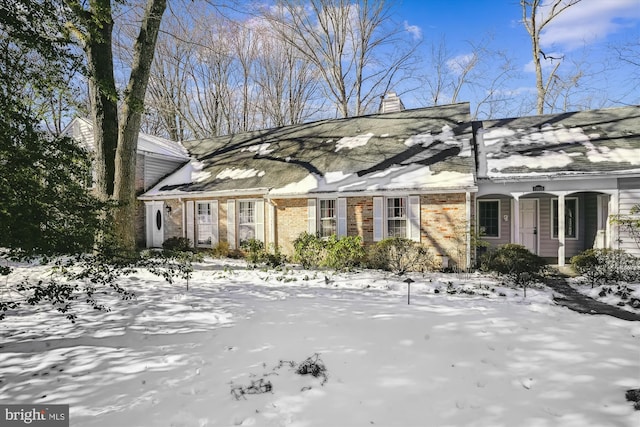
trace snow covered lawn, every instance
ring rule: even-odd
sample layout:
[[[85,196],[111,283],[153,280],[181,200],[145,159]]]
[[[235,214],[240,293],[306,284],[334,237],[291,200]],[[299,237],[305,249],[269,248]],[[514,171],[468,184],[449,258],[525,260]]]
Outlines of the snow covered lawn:
[[[246,270],[243,262],[209,260],[198,265],[188,293],[184,283],[170,285],[146,272],[124,279],[122,285],[137,292],[137,300],[118,302],[108,314],[83,310],[75,326],[53,311],[12,315],[0,323],[0,400],[4,403],[70,403],[72,426],[484,426],[640,426],[640,415],[624,397],[625,390],[640,387],[640,324],[603,316],[582,315],[554,305],[547,289],[530,289],[526,300],[520,291],[501,287],[485,277],[435,274],[413,276],[411,305],[407,305],[406,283],[377,271],[324,276],[323,272]],[[323,386],[319,378],[297,375],[284,361],[300,362],[317,353],[327,369],[328,380]],[[271,392],[236,398],[230,392],[235,387],[247,387],[260,380],[272,384]],[[14,276],[43,273],[38,267],[22,267]]]

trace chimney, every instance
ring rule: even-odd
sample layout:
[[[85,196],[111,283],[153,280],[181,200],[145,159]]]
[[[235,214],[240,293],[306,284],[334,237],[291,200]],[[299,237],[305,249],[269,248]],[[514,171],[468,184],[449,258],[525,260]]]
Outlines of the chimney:
[[[400,98],[395,92],[387,92],[382,98],[380,108],[380,113],[384,113],[395,112],[403,111],[405,108]]]

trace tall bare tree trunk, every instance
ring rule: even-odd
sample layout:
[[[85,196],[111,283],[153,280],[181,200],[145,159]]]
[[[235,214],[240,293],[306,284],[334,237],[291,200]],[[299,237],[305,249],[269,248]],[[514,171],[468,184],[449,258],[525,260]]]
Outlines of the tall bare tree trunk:
[[[544,54],[540,47],[540,37],[542,30],[560,14],[568,8],[580,2],[582,0],[555,0],[548,4],[541,4],[541,0],[520,0],[523,23],[530,37],[532,44],[532,57],[535,69],[537,98],[536,103],[537,114],[543,114],[548,89],[555,76],[562,59],[563,58],[554,58],[559,61],[548,75],[545,84],[540,56]],[[539,9],[544,8],[548,8],[548,13],[545,14]]]
[[[113,23],[110,0],[90,0],[90,7],[93,12],[84,11],[79,5],[76,11],[82,18],[87,27],[86,32],[83,38],[90,78],[89,83],[95,150],[95,158],[96,184],[100,197],[105,200],[113,195],[114,191],[115,171],[115,157],[118,140],[118,123],[117,96],[113,64],[112,39]]]
[[[148,0],[139,33],[133,48],[134,52],[133,62],[129,82],[125,91],[117,149],[115,157],[115,177],[114,198],[119,204],[114,215],[114,232],[116,240],[122,248],[132,250],[136,247],[135,235],[136,197],[135,180],[137,143],[140,127],[145,95],[149,79],[151,65],[153,61],[155,46],[163,14],[166,8],[166,0]]]

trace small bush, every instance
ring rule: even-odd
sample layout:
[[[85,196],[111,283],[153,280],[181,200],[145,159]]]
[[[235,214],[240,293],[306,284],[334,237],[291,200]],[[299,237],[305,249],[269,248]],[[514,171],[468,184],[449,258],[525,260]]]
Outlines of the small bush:
[[[322,262],[326,256],[326,250],[324,241],[318,235],[304,232],[293,241],[294,249],[294,261],[300,263],[305,268],[317,268],[321,266]]]
[[[629,389],[631,390],[627,390],[625,394],[626,400],[630,402],[634,402],[634,409],[636,410],[640,410],[640,389]]]
[[[434,267],[434,258],[423,246],[416,242],[405,238],[396,237],[382,240],[369,249],[368,258],[368,267],[392,272],[400,276],[411,271],[421,271],[432,270]]]
[[[336,270],[349,270],[361,264],[365,258],[366,252],[362,244],[362,238],[359,236],[348,236],[337,238],[334,234],[325,241],[326,252],[326,256],[322,263],[323,266]]]
[[[324,239],[316,235],[305,232],[294,240],[294,261],[298,262],[305,268],[314,268],[325,267],[337,270],[348,270],[361,264],[365,258],[366,252],[362,244],[362,238],[359,236],[351,236],[339,237],[332,235],[328,239]]]
[[[190,252],[194,250],[190,240],[184,237],[171,237],[164,241],[162,245],[163,249],[167,251],[182,252]]]
[[[481,264],[481,269],[485,271],[492,271],[504,276],[516,286],[522,286],[524,289],[524,295],[526,298],[526,290],[528,285],[540,279],[546,265],[546,261],[542,258],[532,253],[523,246],[516,244],[505,244],[496,250],[488,252],[484,255]]]
[[[245,241],[241,242],[241,247],[246,253],[246,257],[247,261],[253,264],[257,264],[261,261],[264,251],[264,244],[262,241],[255,239],[250,239]]]
[[[230,256],[230,250],[229,243],[225,241],[222,241],[218,243],[210,250],[211,256],[212,256],[216,258],[225,258]]]
[[[328,380],[327,369],[323,362],[320,358],[318,353],[315,353],[314,355],[306,359],[297,366],[296,373],[300,375],[310,375],[316,378],[322,378],[321,385],[324,385]]]
[[[284,265],[286,261],[286,257],[277,245],[271,244],[268,251],[263,242],[256,239],[251,239],[242,243],[242,248],[245,252],[245,257],[249,263],[254,265],[263,264],[273,268]]]
[[[622,250],[602,249],[589,249],[571,258],[571,264],[577,272],[585,277],[591,283],[592,287],[597,284],[604,284],[613,282],[624,281],[630,282],[636,280],[640,277],[640,263],[638,259],[627,253]]]

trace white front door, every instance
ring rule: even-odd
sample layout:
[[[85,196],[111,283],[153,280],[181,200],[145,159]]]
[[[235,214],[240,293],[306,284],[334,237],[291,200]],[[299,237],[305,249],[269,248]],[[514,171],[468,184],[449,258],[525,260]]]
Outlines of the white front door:
[[[519,208],[520,214],[520,229],[519,231],[521,244],[534,254],[537,254],[538,250],[538,218],[537,199],[521,199]]]
[[[147,218],[147,225],[151,230],[151,243],[150,247],[162,247],[162,243],[164,242],[164,202],[160,201],[155,201],[151,203],[151,209],[148,210],[148,213],[150,213],[150,217]]]

